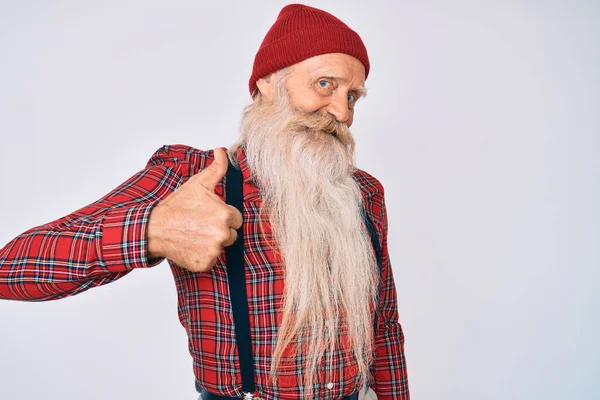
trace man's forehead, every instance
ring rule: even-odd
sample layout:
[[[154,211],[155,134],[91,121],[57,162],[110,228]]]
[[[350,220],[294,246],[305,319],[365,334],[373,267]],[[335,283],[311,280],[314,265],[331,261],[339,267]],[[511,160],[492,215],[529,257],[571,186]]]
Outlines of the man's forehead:
[[[347,84],[353,83],[354,85],[364,87],[364,68],[359,61],[350,56],[341,57],[327,57],[327,54],[322,56],[316,56],[299,63],[294,67],[302,67],[302,70],[309,74],[332,78],[337,80],[342,83]]]

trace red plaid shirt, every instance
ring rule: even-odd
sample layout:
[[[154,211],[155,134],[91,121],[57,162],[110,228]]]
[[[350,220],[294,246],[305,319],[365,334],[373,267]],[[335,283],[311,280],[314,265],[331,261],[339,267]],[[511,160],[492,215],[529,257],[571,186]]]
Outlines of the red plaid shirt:
[[[213,150],[204,151],[180,144],[164,145],[154,153],[143,170],[138,172],[102,198],[57,220],[32,228],[17,236],[0,250],[0,298],[35,301],[55,300],[115,281],[137,268],[148,268],[160,264],[165,258],[147,258],[146,228],[152,207],[214,160]],[[177,287],[179,320],[188,334],[195,375],[199,384],[212,392],[226,396],[243,397],[224,255],[224,251],[209,272],[192,273],[168,260]],[[282,376],[278,388],[270,384],[268,375],[276,329],[280,320],[284,279],[280,257],[267,247],[271,238],[268,222],[262,222],[267,228],[264,232],[258,229],[261,197],[253,182],[243,149],[238,156],[244,180],[243,220],[247,290],[255,374],[256,395],[267,400],[300,398],[295,374]],[[383,187],[377,179],[358,168],[354,175],[362,190],[365,208],[375,225],[381,243],[383,264],[378,326],[376,336],[376,358],[373,366],[371,386],[381,400],[409,400],[408,380],[404,354],[404,336],[398,319],[397,296],[387,246],[387,219]],[[316,399],[335,399],[350,395],[360,389],[355,382],[356,365],[340,352],[328,380],[330,384],[317,388]],[[214,190],[223,198],[223,181]]]

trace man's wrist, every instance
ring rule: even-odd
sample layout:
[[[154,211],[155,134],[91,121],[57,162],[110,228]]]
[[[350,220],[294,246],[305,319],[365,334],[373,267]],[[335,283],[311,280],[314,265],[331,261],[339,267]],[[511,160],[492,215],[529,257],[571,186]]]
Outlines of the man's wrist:
[[[161,231],[159,223],[160,219],[160,208],[157,204],[151,211],[149,216],[147,230],[147,258],[161,258],[165,257],[162,250],[161,243],[160,233]]]

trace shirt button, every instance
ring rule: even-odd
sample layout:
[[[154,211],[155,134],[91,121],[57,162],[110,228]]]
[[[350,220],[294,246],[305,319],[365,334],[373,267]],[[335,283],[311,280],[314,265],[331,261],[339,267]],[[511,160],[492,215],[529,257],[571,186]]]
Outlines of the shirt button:
[[[329,384],[328,382],[326,386],[328,389],[332,389],[334,385],[331,381]]]

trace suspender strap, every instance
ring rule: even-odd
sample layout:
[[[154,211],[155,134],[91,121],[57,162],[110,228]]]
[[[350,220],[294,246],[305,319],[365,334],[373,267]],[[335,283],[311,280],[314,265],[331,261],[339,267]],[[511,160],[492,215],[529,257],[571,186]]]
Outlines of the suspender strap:
[[[246,393],[254,393],[255,389],[254,380],[254,364],[250,331],[248,303],[245,277],[243,237],[243,226],[237,229],[238,238],[232,245],[225,248],[229,289],[235,327],[236,339],[240,362],[240,368],[242,380],[242,391]],[[229,164],[226,175],[226,203],[235,207],[243,214],[243,179],[241,171],[233,166],[228,159]],[[362,211],[364,222],[369,232],[373,246],[375,250],[379,269],[379,276],[381,276],[382,264],[381,248],[375,227],[363,206]],[[374,332],[377,331],[379,296],[381,285],[380,281],[375,310],[374,325]],[[207,399],[210,394],[204,389],[202,398]],[[357,394],[347,398],[353,399],[357,398]]]
[[[378,237],[377,232],[373,223],[363,206],[362,211],[365,224],[369,232],[371,239],[371,241],[376,253],[376,257],[378,265],[380,278],[381,280],[382,264],[382,257],[381,248]],[[378,320],[378,306],[375,307],[374,326],[374,332],[378,331],[377,330]],[[382,282],[379,282],[379,290],[377,290],[377,294],[376,305],[379,305],[379,298],[381,287]]]
[[[232,245],[225,248],[228,279],[231,303],[233,314],[242,381],[242,390],[247,393],[254,393],[255,389],[254,382],[254,365],[251,340],[245,275],[243,245],[243,226],[237,229],[237,239]],[[241,171],[235,168],[229,161],[226,177],[226,203],[235,207],[242,213],[243,197],[243,180]]]
[[[378,316],[379,312],[378,308],[382,284],[381,280],[382,274],[382,257],[381,248],[376,229],[372,221],[366,212],[366,211],[363,205],[362,211],[365,224],[370,234],[372,244],[374,248],[376,253],[376,257],[378,265],[379,278],[380,280],[376,294],[375,310],[374,315],[374,339],[377,332],[378,322]],[[366,389],[369,390],[369,381],[366,384]]]

